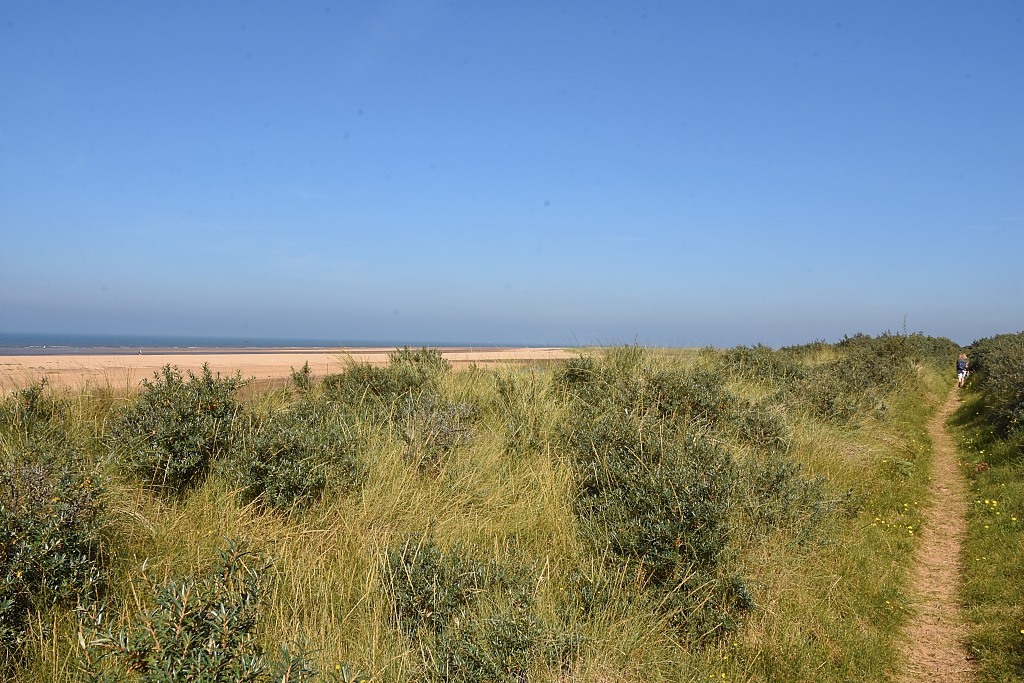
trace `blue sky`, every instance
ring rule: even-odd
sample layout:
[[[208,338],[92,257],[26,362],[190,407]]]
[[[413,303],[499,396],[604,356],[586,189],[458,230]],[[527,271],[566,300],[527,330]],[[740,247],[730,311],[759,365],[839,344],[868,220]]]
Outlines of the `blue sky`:
[[[604,3],[324,2],[315,3],[87,3],[7,2],[0,6],[0,331],[251,336],[537,344],[639,342],[678,345],[799,342],[907,327],[962,341],[1024,327],[1024,6],[1020,2]]]

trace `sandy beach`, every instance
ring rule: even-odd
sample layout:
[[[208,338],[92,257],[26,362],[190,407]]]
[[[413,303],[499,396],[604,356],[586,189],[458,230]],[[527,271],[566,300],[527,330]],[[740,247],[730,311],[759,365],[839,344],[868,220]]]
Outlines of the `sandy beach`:
[[[326,349],[155,349],[130,352],[111,350],[100,352],[80,349],[73,353],[45,353],[31,354],[21,351],[14,355],[0,355],[0,389],[9,390],[36,382],[45,377],[51,385],[76,389],[91,385],[108,386],[114,388],[137,387],[143,378],[150,378],[165,365],[177,366],[182,372],[189,370],[197,372],[206,364],[215,372],[229,375],[239,371],[244,378],[253,378],[260,386],[288,379],[293,369],[298,369],[308,362],[312,373],[317,376],[340,371],[350,362],[366,362],[376,365],[385,365],[392,348],[335,348]],[[442,354],[457,370],[473,363],[484,365],[563,359],[573,355],[561,348],[441,348]]]

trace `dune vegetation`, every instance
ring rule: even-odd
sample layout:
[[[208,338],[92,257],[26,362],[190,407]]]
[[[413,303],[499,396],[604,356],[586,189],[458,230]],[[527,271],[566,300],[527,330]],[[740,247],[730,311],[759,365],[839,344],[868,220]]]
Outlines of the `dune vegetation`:
[[[970,628],[968,644],[978,664],[979,681],[1024,681],[1024,552],[1024,472],[1020,469],[1024,450],[1024,337],[1023,333],[1001,335],[977,341],[967,349],[971,365],[971,373],[960,407],[951,420],[959,439],[961,464],[970,482],[972,494],[969,501],[968,532],[965,546],[963,599]]]
[[[960,347],[945,339],[889,334],[773,350],[765,346],[681,351],[630,346],[584,350],[574,360],[453,371],[436,350],[396,350],[386,368],[359,364],[323,378],[298,369],[288,387],[255,391],[241,376],[183,375],[171,366],[132,392],[97,386],[73,394],[40,384],[9,394],[0,407],[0,637],[3,677],[27,681],[670,681],[689,680],[880,681],[898,671],[900,630],[907,617],[909,572],[927,489],[931,450],[924,424],[951,387],[948,369]]]

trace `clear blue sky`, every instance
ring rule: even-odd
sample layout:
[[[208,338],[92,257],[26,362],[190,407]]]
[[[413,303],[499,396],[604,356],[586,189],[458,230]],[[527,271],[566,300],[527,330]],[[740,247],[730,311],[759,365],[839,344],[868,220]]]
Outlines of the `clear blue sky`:
[[[674,345],[802,342],[860,331],[920,330],[962,341],[1024,327],[1024,4],[1017,2],[600,3],[601,2],[111,3],[4,2],[0,9],[0,331],[207,335],[555,344],[633,341]]]

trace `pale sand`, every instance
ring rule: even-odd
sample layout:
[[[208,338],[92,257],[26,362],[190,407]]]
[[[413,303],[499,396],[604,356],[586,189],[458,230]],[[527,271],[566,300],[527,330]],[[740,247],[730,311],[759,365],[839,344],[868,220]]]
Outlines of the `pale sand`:
[[[137,353],[125,353],[49,355],[0,355],[0,388],[6,390],[29,385],[45,377],[50,385],[75,389],[98,385],[114,388],[137,387],[143,378],[150,378],[165,365],[177,366],[181,372],[199,372],[206,362],[212,371],[232,375],[238,370],[244,378],[255,378],[260,385],[288,379],[293,369],[299,369],[308,361],[313,376],[342,371],[350,362],[368,362],[375,365],[385,365],[392,348],[341,348],[336,349],[292,349],[288,350],[252,349],[223,352],[203,350],[185,352],[173,350]],[[441,348],[443,356],[458,368],[474,363],[483,366],[496,364],[565,359],[574,355],[560,348]]]

